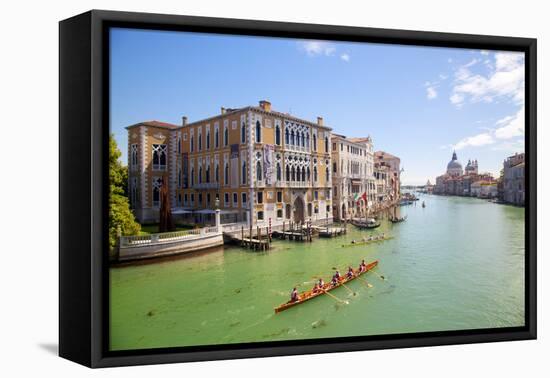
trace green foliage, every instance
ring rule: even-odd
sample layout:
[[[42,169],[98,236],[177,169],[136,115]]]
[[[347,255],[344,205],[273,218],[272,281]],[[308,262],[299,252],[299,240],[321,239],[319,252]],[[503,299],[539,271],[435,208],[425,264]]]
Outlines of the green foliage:
[[[141,227],[135,220],[134,216],[129,207],[127,184],[128,180],[128,171],[127,167],[123,166],[120,161],[121,151],[119,150],[113,135],[110,135],[109,166],[110,189],[109,198],[109,242],[110,248],[115,247],[118,233],[120,231],[121,235],[139,235]]]

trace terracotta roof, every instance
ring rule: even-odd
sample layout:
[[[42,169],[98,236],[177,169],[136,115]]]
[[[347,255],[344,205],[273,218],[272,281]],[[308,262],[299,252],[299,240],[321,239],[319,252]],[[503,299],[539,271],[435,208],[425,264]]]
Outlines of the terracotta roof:
[[[163,128],[172,129],[176,129],[182,126],[180,125],[176,125],[164,122],[153,120],[149,121],[146,121],[131,125],[126,127],[126,128],[130,128],[138,126],[146,126]]]
[[[376,158],[387,159],[399,159],[399,158],[393,155],[383,151],[376,151],[374,154]]]
[[[370,142],[371,140],[370,136],[366,137],[356,137],[348,138],[349,141],[356,143],[361,143]]]

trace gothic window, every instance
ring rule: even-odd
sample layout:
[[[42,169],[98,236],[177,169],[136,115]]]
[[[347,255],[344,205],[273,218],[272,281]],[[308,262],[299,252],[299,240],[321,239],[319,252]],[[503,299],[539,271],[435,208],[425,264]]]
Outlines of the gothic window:
[[[207,131],[206,136],[206,149],[210,149],[210,131]]]
[[[244,122],[243,122],[241,126],[241,143],[243,143],[243,145],[246,141],[246,126]]]
[[[166,144],[154,144],[152,145],[153,161],[153,170],[162,170],[160,171],[166,170],[167,152],[167,148]]]
[[[296,175],[295,168],[294,165],[291,169],[291,179],[292,181],[296,181]]]
[[[285,129],[285,144],[288,145],[289,143],[289,130],[287,129]]]
[[[201,151],[202,149],[202,134],[199,134],[198,137],[198,151]]]
[[[228,146],[229,140],[228,131],[228,127],[224,127],[224,146]]]
[[[302,172],[302,176],[301,181],[304,181],[305,183],[306,179],[306,171],[304,167],[303,166],[301,170]]]
[[[241,180],[242,184],[245,185],[247,181],[247,168],[246,161],[243,161],[242,165]]]
[[[136,144],[132,144],[131,147],[131,167],[134,169],[136,169],[138,165],[138,145]]]
[[[229,167],[228,163],[225,164],[224,173],[224,185],[228,185],[229,183]]]
[[[330,176],[328,175],[330,175],[330,171],[328,165],[326,168],[326,180],[328,181],[330,180]]]
[[[275,141],[276,145],[281,145],[281,136],[280,127],[278,124],[275,129]]]
[[[309,134],[310,133],[306,134],[306,145],[309,149],[310,145],[310,139]]]
[[[261,143],[261,125],[259,121],[257,121],[256,124],[256,143]]]
[[[313,134],[313,150],[316,151],[317,151],[317,139],[316,134]]]
[[[206,169],[206,183],[209,183],[210,181],[210,166],[208,165]]]
[[[303,147],[305,147],[305,133],[303,134],[301,134],[301,142]]]
[[[290,138],[291,143],[289,144],[294,145],[295,143],[295,137],[294,130],[292,130],[291,133],[291,140]]]
[[[281,170],[281,166],[279,162],[278,162],[276,166],[276,177],[277,181],[280,181],[281,179],[281,174],[282,174]]]
[[[216,128],[215,133],[215,148],[218,148],[219,146],[219,130],[220,129]]]
[[[190,140],[190,152],[194,152],[194,137],[195,136],[191,135]]]
[[[216,164],[215,173],[215,182],[218,183],[219,183],[219,166],[220,165]]]
[[[329,151],[329,143],[328,138],[329,137],[325,136],[325,152],[328,153]]]
[[[256,179],[259,181],[263,180],[262,179],[262,170],[261,163],[258,161],[256,164]]]
[[[194,168],[192,168],[191,171],[191,186],[194,186],[195,179]]]
[[[199,167],[199,171],[198,182],[199,184],[202,183],[202,167]]]
[[[316,183],[318,180],[318,176],[317,167],[314,167],[313,171],[313,175],[314,177],[313,179]]]
[[[290,181],[290,169],[288,165],[286,167],[286,181]]]
[[[162,178],[160,177],[155,177],[153,178],[152,187],[152,192],[153,197],[152,199],[153,203],[153,207],[160,207],[161,202],[161,198],[160,194],[162,183]]]
[[[307,181],[310,181],[310,175],[311,177],[310,172],[310,168],[308,165],[307,169],[307,173],[306,171],[307,175]]]

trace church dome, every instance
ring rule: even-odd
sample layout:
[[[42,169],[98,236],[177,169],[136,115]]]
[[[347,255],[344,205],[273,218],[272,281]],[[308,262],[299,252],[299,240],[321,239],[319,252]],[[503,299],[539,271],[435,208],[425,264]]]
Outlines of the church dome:
[[[453,152],[452,160],[448,163],[447,168],[447,173],[450,174],[462,174],[462,167],[461,163],[457,160],[457,157],[456,152]]]

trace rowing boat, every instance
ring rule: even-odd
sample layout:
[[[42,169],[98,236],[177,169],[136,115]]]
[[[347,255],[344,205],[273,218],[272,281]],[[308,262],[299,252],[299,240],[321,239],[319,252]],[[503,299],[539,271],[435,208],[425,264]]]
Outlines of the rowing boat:
[[[371,270],[378,265],[378,260],[376,260],[366,265],[365,271],[359,273],[358,271],[354,271],[355,274],[350,278],[345,278],[345,275],[341,277],[340,282],[334,286],[329,282],[324,285],[322,290],[315,292],[313,290],[309,290],[298,294],[298,301],[289,301],[275,308],[275,313],[278,313],[305,302],[324,294],[327,292],[337,288],[353,280],[359,276]]]
[[[376,239],[366,240],[362,240],[354,242],[347,244],[342,244],[342,247],[351,247],[356,246],[365,245],[377,242],[379,242],[391,239],[394,237],[390,236],[384,236],[386,237],[381,237]]]

